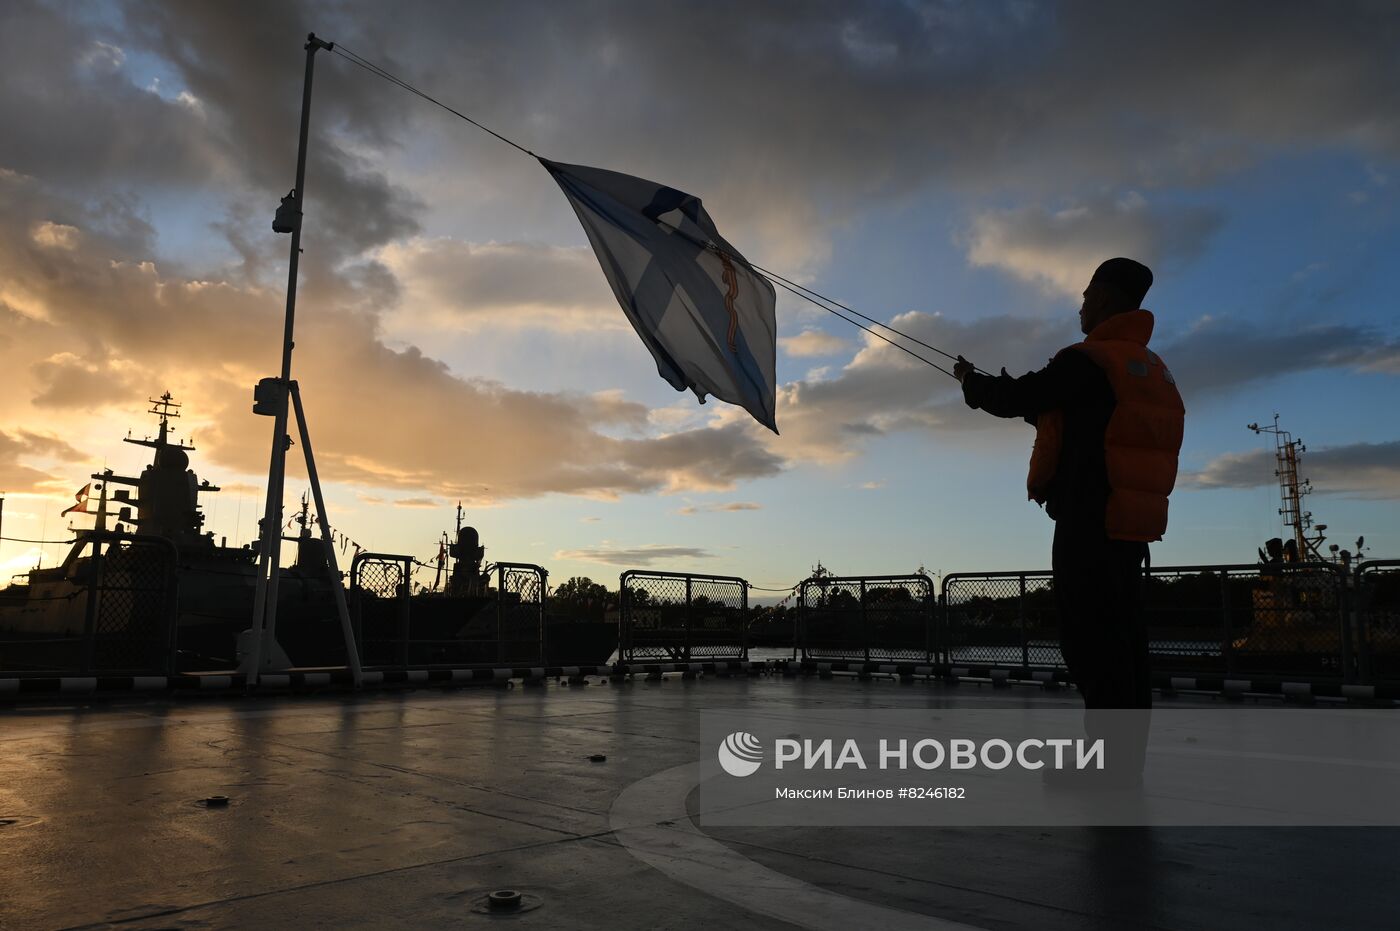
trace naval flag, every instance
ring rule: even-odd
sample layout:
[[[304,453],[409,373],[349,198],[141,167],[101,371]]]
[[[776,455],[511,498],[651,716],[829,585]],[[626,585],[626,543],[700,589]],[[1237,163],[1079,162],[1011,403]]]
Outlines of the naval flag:
[[[692,389],[703,404],[709,394],[742,407],[775,433],[775,290],[718,232],[698,197],[654,182],[607,170],[541,160],[574,206],[608,281],[623,310],[656,361],[660,375],[678,390]]]
[[[88,513],[88,503],[93,483],[89,482],[76,492],[74,496],[76,503],[61,512],[61,517],[73,512]]]

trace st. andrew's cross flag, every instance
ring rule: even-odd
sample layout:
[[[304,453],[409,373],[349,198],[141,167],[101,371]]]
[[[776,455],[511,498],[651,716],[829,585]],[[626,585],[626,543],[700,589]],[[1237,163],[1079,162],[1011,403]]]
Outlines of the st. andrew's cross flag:
[[[571,201],[620,306],[655,359],[661,376],[678,390],[692,389],[703,404],[707,394],[740,406],[775,433],[775,290],[719,233],[698,197],[657,183],[616,172],[539,159]]]

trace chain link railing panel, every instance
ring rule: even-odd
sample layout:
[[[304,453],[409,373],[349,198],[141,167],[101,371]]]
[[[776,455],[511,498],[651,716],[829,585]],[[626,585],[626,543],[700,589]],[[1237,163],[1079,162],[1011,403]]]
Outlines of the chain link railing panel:
[[[148,535],[86,530],[62,566],[34,573],[28,583],[0,599],[0,670],[26,676],[47,673],[63,675],[162,675],[174,672],[179,570],[177,551],[168,539]]]
[[[1400,684],[1400,560],[1377,560],[1363,563],[1357,567],[1355,574],[1355,614],[1357,633],[1357,647],[1361,681],[1376,684]]]
[[[1220,599],[1228,609],[1228,630],[1221,629],[1222,640],[1228,640],[1230,671],[1243,675],[1273,675],[1318,679],[1354,679],[1352,632],[1348,625],[1346,576],[1336,565],[1317,563],[1295,565],[1218,568],[1230,580],[1228,595]],[[1247,605],[1242,604],[1244,591],[1250,597]]]
[[[1153,671],[1184,675],[1222,675],[1235,673],[1235,642],[1239,631],[1248,627],[1257,572],[1253,567],[1165,567],[1150,570],[1141,584],[1141,610],[1146,624]]]
[[[1345,618],[1346,588],[1344,574],[1326,563],[1283,567],[1237,566],[1164,567],[1146,569],[1140,600],[1154,671],[1164,673],[1283,675],[1322,679],[1347,678],[1352,650]],[[947,661],[954,664],[1001,665],[1030,668],[1063,668],[1052,575],[1046,571],[1017,573],[955,573],[944,578],[939,645]]]
[[[356,555],[351,564],[350,606],[361,662],[365,667],[406,665],[411,660],[410,637],[410,602],[411,558],[399,555],[364,552]]]
[[[165,673],[172,670],[177,600],[177,555],[174,545],[164,538],[102,533],[93,536],[93,583],[89,591],[88,614],[89,658],[85,671],[104,674],[119,673]]]
[[[747,658],[748,583],[742,578],[630,570],[620,576],[621,621],[620,650],[622,659],[628,661],[685,661]]]
[[[92,672],[163,672],[169,670],[173,651],[176,597],[176,551],[168,541],[130,539],[107,546],[99,559],[96,584],[92,591]]]
[[[547,573],[540,565],[497,562],[494,571],[495,591],[483,587],[464,594],[428,592],[411,594],[412,557],[398,555],[360,554],[351,566],[351,593],[363,663],[367,666],[394,667],[541,666],[545,660]]]
[[[798,638],[803,658],[813,660],[932,663],[935,650],[935,600],[932,580],[917,576],[815,577],[802,581],[798,591]]]
[[[939,640],[944,659],[951,664],[998,665],[1021,667],[1063,667],[1063,659],[1060,653],[1058,619],[1051,578],[1048,572],[953,574],[944,577],[942,592],[942,632]]]
[[[497,661],[507,665],[543,665],[545,654],[547,574],[542,567],[530,564],[498,563],[497,568]]]

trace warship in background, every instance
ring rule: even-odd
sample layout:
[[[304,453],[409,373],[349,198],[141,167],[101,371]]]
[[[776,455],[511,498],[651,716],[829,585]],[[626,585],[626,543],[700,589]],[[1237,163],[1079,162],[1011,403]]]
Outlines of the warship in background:
[[[221,491],[189,468],[194,445],[176,441],[171,427],[181,408],[168,392],[150,402],[159,424],[156,436],[123,440],[153,450],[152,460],[136,478],[109,470],[93,474],[70,511],[92,515],[94,527],[73,529],[75,539],[60,565],[32,569],[0,592],[0,669],[166,668],[165,649],[172,652],[168,666],[182,672],[225,670],[238,666],[240,636],[250,627],[256,584],[258,543],[234,547],[205,530],[199,495]],[[503,602],[518,602],[520,596],[493,590],[476,528],[462,525],[460,507],[454,543],[440,554],[438,578],[452,559],[446,586],[394,592],[387,599],[360,592],[357,628],[365,663],[398,662],[401,655],[387,656],[383,644],[411,642],[415,651],[411,659],[423,662],[491,662],[500,653],[482,647],[499,633]],[[313,534],[306,500],[290,523],[297,526],[294,563],[279,571],[276,639],[293,666],[344,665],[346,658],[324,546]],[[617,648],[617,627],[556,614],[543,615],[544,655],[534,657],[548,665],[602,665]],[[505,604],[507,615],[519,618],[518,604]],[[393,611],[374,610],[386,601],[394,601]],[[94,586],[100,586],[103,598],[92,598]],[[173,638],[166,618],[174,616]]]
[[[492,587],[493,578],[502,583],[497,566],[487,562],[477,528],[463,524],[463,508],[458,503],[454,530],[442,534],[432,585],[419,588],[404,599],[397,593],[386,590],[362,600],[368,618],[370,604],[382,615],[394,614],[404,604],[414,629],[413,642],[405,646],[384,639],[379,650],[398,651],[399,660],[388,656],[383,661],[433,665],[486,664],[531,665],[540,662],[550,666],[603,665],[609,662],[618,645],[618,623],[584,618],[567,609],[558,609],[545,597],[541,611],[530,579],[520,587],[502,584]],[[542,574],[537,583],[545,586],[548,577]],[[367,662],[374,662],[375,654],[369,651]],[[538,647],[543,636],[543,656]],[[375,649],[367,640],[366,651]]]

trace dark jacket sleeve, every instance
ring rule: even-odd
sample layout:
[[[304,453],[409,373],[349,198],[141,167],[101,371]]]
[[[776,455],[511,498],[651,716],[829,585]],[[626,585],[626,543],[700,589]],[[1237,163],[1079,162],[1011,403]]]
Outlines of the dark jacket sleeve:
[[[1045,368],[1019,377],[1006,375],[994,376],[971,373],[963,381],[963,395],[968,406],[1002,418],[1023,418],[1034,424],[1039,413],[1084,404],[1100,392],[1106,379],[1095,363],[1079,351],[1067,349],[1056,355]]]

